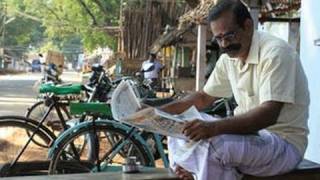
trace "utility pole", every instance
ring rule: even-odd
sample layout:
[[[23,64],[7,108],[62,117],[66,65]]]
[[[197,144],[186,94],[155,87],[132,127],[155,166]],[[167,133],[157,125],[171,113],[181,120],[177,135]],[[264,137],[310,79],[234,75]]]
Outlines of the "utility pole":
[[[0,6],[1,4],[1,12],[4,12],[0,15],[2,15],[2,27],[1,42],[1,46],[2,50],[0,64],[0,68],[4,67],[3,66],[4,61],[5,57],[5,28],[7,12],[7,5],[5,1],[6,0],[2,0]]]
[[[123,52],[124,50],[124,34],[123,30],[124,32],[123,25],[123,2],[124,4],[123,0],[120,0],[120,12],[119,19],[120,35],[118,47],[118,51]]]

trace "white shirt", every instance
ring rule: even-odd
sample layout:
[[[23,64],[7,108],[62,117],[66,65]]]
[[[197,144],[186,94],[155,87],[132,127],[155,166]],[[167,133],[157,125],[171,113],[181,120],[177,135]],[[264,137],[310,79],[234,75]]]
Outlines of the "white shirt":
[[[160,71],[163,67],[163,65],[159,62],[160,61],[154,60],[154,62],[149,61],[151,60],[147,60],[143,62],[142,66],[142,70],[146,71],[147,70],[148,70],[153,64],[155,68],[151,71],[147,72],[144,72],[144,77],[145,79],[149,79],[158,78],[158,75]]]
[[[298,55],[287,43],[275,37],[265,33],[258,32],[254,32],[250,49],[249,54],[244,65],[240,60],[234,58],[230,58],[227,54],[223,54],[218,61],[216,66],[203,90],[208,94],[215,97],[229,97],[233,94],[238,104],[234,114],[241,114],[247,112],[252,109],[267,101],[272,101],[283,102],[284,105],[275,124],[266,129],[279,135],[297,148],[303,156],[307,145],[307,136],[309,132],[307,125],[309,100],[309,94],[307,80]]]

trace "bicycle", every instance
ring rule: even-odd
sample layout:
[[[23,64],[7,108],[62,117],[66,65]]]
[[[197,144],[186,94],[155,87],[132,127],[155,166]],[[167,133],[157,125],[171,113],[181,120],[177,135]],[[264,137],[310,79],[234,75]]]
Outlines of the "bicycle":
[[[0,117],[0,126],[2,134],[0,141],[0,147],[3,148],[1,156],[1,162],[5,165],[2,167],[0,176],[7,176],[14,175],[17,171],[17,167],[19,169],[21,162],[40,160],[46,156],[41,155],[41,151],[43,151],[43,148],[49,148],[52,143],[56,138],[56,136],[52,130],[43,125],[46,118],[49,114],[53,108],[55,108],[60,119],[63,129],[67,129],[68,127],[62,114],[60,106],[59,96],[55,95],[74,94],[78,94],[81,90],[81,86],[78,85],[74,86],[63,87],[47,86],[43,87],[43,91],[49,92],[53,93],[46,99],[49,105],[48,109],[40,121],[35,120],[28,118],[20,116],[6,116]],[[29,155],[32,154],[33,150],[37,150],[37,154],[33,153],[34,158]],[[10,137],[14,137],[14,139],[10,139]],[[31,153],[27,152],[31,149]]]
[[[1,133],[0,138],[0,160],[2,165],[0,172],[0,176],[11,176],[17,174],[18,172],[23,175],[31,173],[31,175],[34,167],[26,166],[22,170],[21,164],[18,160],[25,162],[35,162],[41,160],[45,157],[45,153],[42,153],[44,147],[41,147],[37,144],[32,139],[48,148],[56,138],[54,134],[47,128],[41,124],[37,121],[25,117],[19,116],[2,116],[0,119],[0,129]],[[28,136],[27,132],[30,133]]]
[[[66,129],[73,124],[84,121],[85,115],[75,122],[69,121],[65,122],[66,120],[70,120],[71,116],[68,109],[70,101],[81,99],[70,95],[71,94],[75,94],[79,96],[80,91],[84,89],[86,94],[87,100],[83,100],[87,102],[93,101],[106,102],[112,97],[110,95],[112,92],[122,80],[128,80],[136,86],[138,90],[141,97],[150,97],[151,89],[141,83],[132,77],[124,77],[118,80],[112,81],[106,73],[101,65],[97,64],[92,66],[92,73],[88,83],[83,86],[79,84],[62,85],[42,84],[40,88],[39,92],[45,94],[43,98],[44,100],[38,102],[32,106],[27,110],[26,117],[29,118],[40,121],[44,120],[46,123],[45,125],[57,136],[61,131]],[[159,99],[157,98],[154,102],[172,101],[172,99],[168,98]],[[36,140],[32,140],[37,144],[42,147],[46,147],[46,144],[37,143]]]
[[[73,106],[79,106],[77,107],[83,110],[77,110],[78,113],[83,113],[90,114],[95,117],[92,121],[83,122],[69,129],[61,134],[50,149],[48,157],[50,158],[49,174],[62,173],[98,172],[103,171],[112,171],[119,170],[124,162],[126,157],[132,156],[136,156],[141,165],[148,166],[155,166],[155,160],[152,151],[151,151],[147,142],[142,136],[143,132],[136,128],[125,124],[120,123],[114,120],[100,119],[101,114],[112,116],[110,106],[102,103],[96,103],[94,104],[90,104],[85,108],[81,108],[82,104],[72,105],[71,108],[71,112],[75,111]],[[79,148],[77,152],[69,148],[71,144],[83,144],[84,139],[91,134],[95,134],[95,160],[87,160],[88,155],[84,153],[89,152]],[[154,134],[153,138],[155,138],[156,146],[161,151],[161,157],[164,161],[164,165],[168,168],[168,162],[164,153],[160,135]],[[114,164],[114,166],[110,166],[110,164]]]
[[[155,143],[155,147],[151,147],[147,141],[148,139],[142,135],[146,132],[130,126],[113,120],[103,119],[99,118],[99,113],[105,112],[108,116],[112,116],[109,105],[101,109],[101,111],[97,111],[98,107],[94,108],[96,104],[91,108],[82,109],[81,113],[92,114],[96,117],[92,120],[94,121],[81,123],[67,130],[55,141],[54,145],[50,148],[48,156],[50,160],[49,174],[66,173],[95,172],[120,170],[122,165],[127,157],[132,156],[136,156],[141,165],[154,167],[156,159],[152,148],[156,149],[163,163],[164,167],[169,168],[169,163],[164,148],[162,137],[158,134],[148,132],[152,137]],[[85,137],[93,133],[95,136],[95,149],[96,159],[93,161],[86,159],[87,155],[69,149],[70,144],[77,142],[81,143],[84,138]],[[219,107],[229,102],[226,100],[222,100],[218,102]],[[81,103],[77,105],[81,107]],[[82,150],[81,150],[81,152],[87,152]]]
[[[50,84],[43,84],[39,87],[39,91],[42,95],[42,100],[36,103],[27,109],[25,116],[32,119],[38,120],[40,121],[48,110],[50,104],[54,102],[55,104],[59,105],[61,112],[63,115],[64,119],[71,119],[70,113],[68,111],[69,102],[74,100],[87,101],[92,101],[107,102],[111,97],[112,92],[122,80],[129,80],[136,84],[139,88],[141,96],[148,97],[153,97],[150,87],[144,85],[134,78],[132,77],[123,77],[114,81],[112,81],[106,73],[101,65],[96,64],[91,67],[92,73],[89,79],[89,82],[85,85],[75,84],[57,85],[57,86]],[[49,114],[46,118],[47,126],[53,130],[57,128],[61,119],[58,115],[58,113],[52,109]],[[77,92],[77,96],[71,96],[67,93],[60,93],[60,91],[68,91],[67,89],[78,89],[81,88],[84,90],[87,99],[79,98],[80,94]]]
[[[72,119],[68,109],[69,103],[73,101],[81,99],[79,97],[81,93],[84,89],[81,84],[59,85],[46,84],[42,84],[39,89],[39,93],[44,94],[43,100],[36,103],[27,109],[26,117],[32,119],[36,120],[39,122],[43,122],[43,124],[55,134],[58,135],[61,131],[66,130],[69,126],[67,122],[68,120]],[[38,144],[40,146],[44,146],[39,143]]]
[[[67,115],[67,112],[64,107],[68,106],[70,100],[69,98],[65,99],[61,98],[67,95],[74,94],[79,94],[83,90],[82,85],[78,84],[63,86],[55,86],[51,84],[43,84],[40,89],[40,93],[46,93],[45,99],[42,104],[44,104],[48,107],[46,111],[41,119],[37,121],[29,118],[18,116],[8,116],[0,117],[0,128],[3,130],[0,132],[18,132],[18,135],[14,134],[16,141],[14,145],[14,150],[9,150],[10,155],[6,154],[5,153],[1,154],[1,162],[4,163],[4,167],[1,170],[0,176],[7,176],[14,175],[17,171],[17,167],[19,169],[21,163],[20,161],[24,162],[31,159],[33,162],[35,158],[30,158],[26,157],[28,153],[26,152],[28,149],[36,149],[40,152],[44,148],[49,148],[52,144],[52,143],[56,138],[56,134],[51,130],[48,127],[44,126],[44,122],[46,121],[48,116],[52,109],[56,109],[63,131],[67,129],[71,126],[67,124],[62,112],[64,110]],[[5,139],[11,136],[2,134],[0,141],[0,148],[6,148],[8,151],[8,148],[12,142]],[[98,91],[96,87],[100,84],[101,80],[105,73],[100,73],[98,81],[96,82],[88,100],[91,101]],[[83,115],[80,119],[81,122],[86,118]],[[34,156],[39,157],[37,160],[45,158],[43,156]],[[46,167],[44,165],[42,168]],[[1,152],[5,152],[4,150]],[[67,102],[63,101],[66,100]]]
[[[92,73],[88,83],[84,85],[78,84],[66,84],[62,85],[42,84],[39,89],[39,93],[43,95],[42,100],[36,103],[29,108],[28,108],[25,117],[40,121],[45,118],[46,126],[56,134],[58,134],[61,130],[66,129],[66,127],[63,122],[72,118],[69,112],[68,108],[71,101],[97,101],[106,102],[110,98],[108,94],[109,94],[111,89],[114,85],[110,81],[109,77],[108,77],[103,69],[103,67],[99,65],[100,66],[92,66]],[[85,91],[86,99],[84,99],[80,93]],[[66,122],[70,125],[75,122]]]
[[[79,84],[68,85],[64,86],[56,86],[47,84],[43,84],[40,89],[40,91],[46,94],[44,101],[34,106],[36,108],[42,105],[47,108],[41,119],[36,119],[36,120],[24,117],[16,116],[6,116],[1,118],[0,129],[6,129],[0,132],[20,132],[19,136],[15,135],[15,139],[21,140],[15,144],[15,149],[13,150],[6,148],[13,140],[6,140],[9,136],[0,135],[0,148],[7,149],[10,153],[10,157],[7,157],[9,154],[3,154],[0,156],[6,156],[5,158],[1,158],[4,165],[1,171],[0,176],[8,176],[15,175],[19,170],[21,163],[32,161],[37,161],[45,159],[43,155],[36,155],[32,157],[25,157],[30,153],[26,152],[30,149],[37,149],[37,152],[43,151],[43,148],[49,148],[52,144],[58,134],[48,127],[45,126],[44,122],[48,120],[49,114],[55,109],[57,113],[58,120],[61,125],[61,129],[65,130],[77,123],[84,120],[88,116],[83,115],[76,121],[72,121],[64,122],[71,117],[68,112],[67,108],[69,107],[70,99],[64,97],[73,94],[80,94],[83,86]],[[93,87],[86,91],[89,97],[86,101],[90,102],[92,100],[106,97],[108,91],[115,87],[117,81],[113,82],[110,86],[105,86],[109,79],[106,79],[105,73],[102,67],[98,66],[93,76],[91,87]],[[23,169],[29,173],[35,173],[36,170],[46,170],[49,164],[41,163],[35,167],[28,169]],[[87,143],[90,148],[91,144],[92,137],[88,136],[81,146],[85,146]],[[87,158],[94,158],[92,155]],[[112,136],[113,138],[117,138],[117,136]]]

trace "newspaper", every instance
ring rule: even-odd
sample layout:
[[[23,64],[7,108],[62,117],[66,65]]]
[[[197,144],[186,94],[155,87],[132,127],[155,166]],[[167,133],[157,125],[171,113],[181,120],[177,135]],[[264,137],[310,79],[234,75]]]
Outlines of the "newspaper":
[[[125,117],[138,111],[141,107],[140,103],[134,92],[133,88],[130,84],[128,80],[122,80],[122,81],[117,87],[112,94],[111,101],[111,109],[113,117],[117,120],[121,120]]]
[[[111,102],[111,107],[112,113],[114,118],[119,121],[139,128],[143,128],[144,130],[168,136],[180,138],[187,139],[182,133],[184,122],[196,119],[202,119],[201,115],[197,109],[193,106],[184,112],[178,115],[173,115],[160,110],[155,108],[148,108],[140,110],[141,106],[140,102],[136,95],[132,85],[127,81],[122,81],[115,90],[112,95]]]

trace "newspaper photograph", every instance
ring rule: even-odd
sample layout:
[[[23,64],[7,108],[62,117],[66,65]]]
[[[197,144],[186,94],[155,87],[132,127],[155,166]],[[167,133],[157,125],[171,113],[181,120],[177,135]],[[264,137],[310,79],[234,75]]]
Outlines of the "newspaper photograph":
[[[184,122],[196,119],[202,119],[200,114],[198,110],[193,106],[184,112],[177,115],[173,115],[152,107],[146,108],[141,110],[141,105],[131,86],[129,82],[123,80],[120,85],[117,87],[112,96],[111,103],[111,108],[113,116],[118,121],[152,132],[168,136],[180,138],[187,139],[182,132],[184,126]]]

